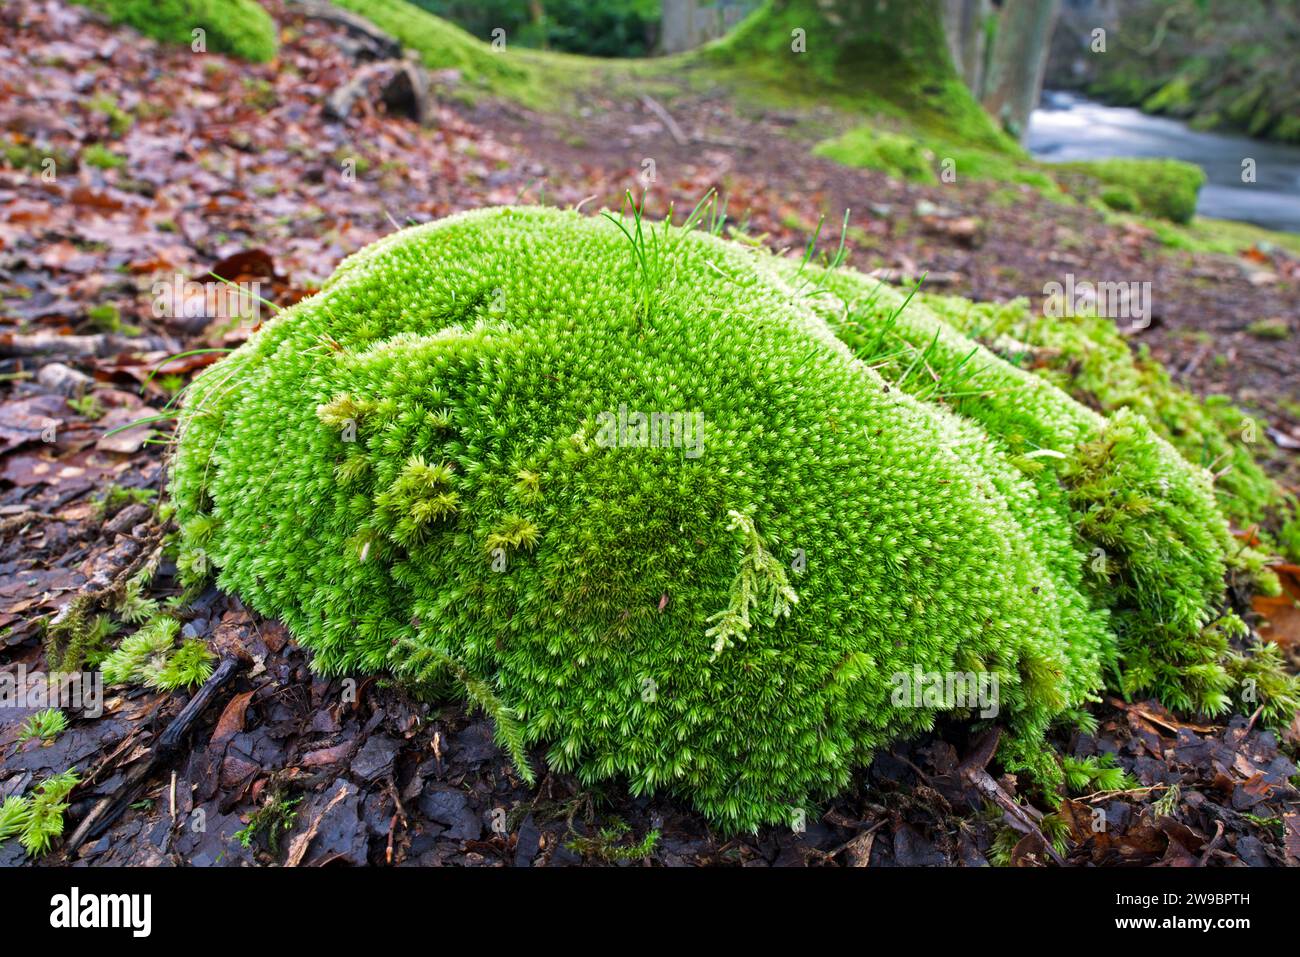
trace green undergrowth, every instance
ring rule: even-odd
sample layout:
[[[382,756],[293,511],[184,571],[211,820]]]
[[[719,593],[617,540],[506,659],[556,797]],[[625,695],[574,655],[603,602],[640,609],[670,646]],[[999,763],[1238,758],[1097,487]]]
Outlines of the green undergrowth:
[[[206,52],[223,53],[254,62],[267,62],[275,57],[278,45],[276,26],[268,14],[256,0],[74,0],[109,17],[115,23],[124,23],[160,41],[192,47],[196,40],[195,30],[203,30]]]
[[[1294,4],[1280,4],[1257,0],[1202,0],[1184,4],[1135,4],[1125,11],[1112,49],[1099,59],[1106,63],[1084,84],[1089,92],[1104,99],[1187,120],[1194,129],[1230,128],[1254,136],[1300,143],[1300,96],[1294,42],[1300,19]]]
[[[362,16],[418,54],[426,67],[432,70],[457,70],[460,75],[460,90],[471,97],[488,94],[517,102],[535,108],[557,108],[557,103],[569,101],[562,94],[583,84],[586,72],[600,62],[576,55],[551,53],[514,46],[506,35],[503,47],[494,48],[490,38],[475,37],[459,27],[404,0],[334,0],[338,5]]]
[[[1204,471],[1189,464],[1133,411],[1107,417],[1076,402],[1048,381],[985,352],[919,302],[898,310],[884,293],[847,314],[831,300],[875,286],[847,269],[824,274],[712,236],[722,222],[697,210],[685,227],[535,208],[484,209],[393,234],[345,261],[320,293],[275,316],[245,345],[196,379],[184,403],[169,488],[182,534],[181,568],[216,569],[217,583],[263,613],[282,618],[325,673],[393,671],[423,686],[452,684],[494,717],[501,742],[529,781],[528,749],[542,748],[551,769],[575,772],[585,784],[621,778],[635,794],[671,790],[729,830],[795,820],[815,800],[844,788],[877,747],[932,727],[939,714],[980,721],[973,698],[923,694],[926,675],[960,675],[995,687],[996,719],[1010,731],[999,759],[1053,791],[1065,777],[1045,738],[1054,722],[1072,723],[1108,682],[1134,693],[1152,688],[1177,705],[1221,713],[1235,688],[1223,644],[1224,572],[1242,563]],[[1290,693],[1284,677],[1268,685],[1277,699]]]

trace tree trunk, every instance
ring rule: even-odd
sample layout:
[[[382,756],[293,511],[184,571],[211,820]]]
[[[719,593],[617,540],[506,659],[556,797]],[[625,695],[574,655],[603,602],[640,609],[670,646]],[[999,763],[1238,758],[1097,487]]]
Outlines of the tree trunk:
[[[955,69],[969,88],[978,95],[982,85],[986,54],[985,45],[985,19],[991,15],[990,0],[945,0],[944,11],[944,26],[950,55]]]
[[[662,53],[673,54],[687,51],[693,47],[694,24],[697,13],[697,0],[663,0],[662,5],[660,38]]]
[[[1060,11],[1060,0],[1005,0],[997,22],[996,35],[984,79],[981,99],[985,109],[997,119],[1008,132],[1017,137],[1022,137],[1031,111],[1037,104],[1041,92],[1051,35]]]

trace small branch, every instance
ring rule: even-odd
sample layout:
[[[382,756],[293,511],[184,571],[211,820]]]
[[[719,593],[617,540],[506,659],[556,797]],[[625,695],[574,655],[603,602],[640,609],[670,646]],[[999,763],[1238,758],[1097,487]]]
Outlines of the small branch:
[[[123,353],[130,354],[155,351],[177,352],[177,342],[166,337],[148,336],[133,337],[120,334],[64,335],[48,332],[39,332],[31,335],[11,333],[0,334],[0,356],[11,357],[54,355],[85,357],[101,357]]]
[[[690,140],[666,109],[652,97],[642,92],[640,99],[644,106],[661,121],[677,145],[682,146],[689,145]]]
[[[65,855],[71,855],[89,838],[99,837],[134,802],[153,773],[171,761],[186,736],[201,715],[216,698],[219,692],[244,666],[233,656],[223,658],[209,678],[161,734],[149,756],[126,773],[120,785],[96,804],[81,822],[66,844]]]

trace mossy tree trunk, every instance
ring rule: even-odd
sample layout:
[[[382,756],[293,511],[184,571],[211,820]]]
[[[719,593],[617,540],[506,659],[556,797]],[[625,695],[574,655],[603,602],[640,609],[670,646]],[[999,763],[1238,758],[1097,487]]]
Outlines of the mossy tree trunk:
[[[920,74],[947,74],[952,67],[944,32],[944,9],[949,0],[774,0],[770,7],[793,29],[802,28],[807,34],[809,56],[825,67],[850,76],[871,68],[892,71],[904,70]],[[823,44],[828,41],[834,44],[831,50],[814,49],[813,43]]]
[[[905,113],[916,126],[963,145],[1005,150],[1010,144],[979,103],[977,86],[993,78],[984,74],[986,32],[994,12],[990,0],[771,0],[738,28],[718,55],[799,84],[808,80],[850,94],[861,91],[864,110],[877,113],[882,100]],[[997,101],[1015,104],[1013,129],[1022,127],[1038,91],[1035,83],[1027,96],[1017,85],[1009,57],[1044,53],[1060,0],[1008,0],[1004,7],[1020,3],[1034,9],[1045,2],[1050,8],[1047,16],[1025,18],[1025,11],[1004,9],[1008,32],[1031,27],[1042,33],[1042,42],[1012,47],[1007,40],[998,65]],[[1042,55],[1026,68],[1030,77],[1042,82]]]

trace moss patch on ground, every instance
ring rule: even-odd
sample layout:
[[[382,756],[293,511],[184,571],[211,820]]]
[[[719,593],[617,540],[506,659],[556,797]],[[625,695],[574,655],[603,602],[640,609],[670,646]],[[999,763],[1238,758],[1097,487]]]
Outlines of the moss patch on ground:
[[[844,787],[877,746],[930,727],[940,714],[973,720],[982,707],[924,684],[929,675],[960,675],[995,684],[997,717],[1011,731],[1000,758],[1051,790],[1063,777],[1044,736],[1054,721],[1072,722],[1113,673],[1123,690],[1157,689],[1171,705],[1222,713],[1237,692],[1223,625],[1225,569],[1240,562],[1207,478],[1129,409],[1109,417],[1078,404],[1047,380],[986,353],[930,310],[856,303],[871,281],[844,270],[822,275],[688,228],[530,208],[482,210],[397,233],[345,261],[321,293],[286,310],[194,383],[185,401],[171,483],[188,568],[216,568],[219,583],[263,613],[283,618],[325,672],[392,670],[415,682],[453,681],[496,718],[500,739],[528,777],[526,747],[545,744],[547,764],[590,782],[621,777],[635,793],[673,790],[728,829],[789,821],[811,802]]]
[[[160,41],[191,46],[195,41],[195,29],[203,30],[206,49],[211,52],[225,53],[254,62],[267,62],[275,57],[278,45],[276,27],[270,16],[255,0],[73,0],[107,15],[114,23],[124,23]]]
[[[1128,158],[1105,159],[1052,164],[1051,168],[1057,176],[1070,185],[1072,191],[1084,198],[1094,195],[1112,209],[1145,213],[1180,224],[1190,223],[1194,216],[1199,191],[1205,181],[1204,171],[1194,164],[1174,159]],[[1070,181],[1077,176],[1078,182]]]
[[[1181,224],[1189,223],[1194,215],[1198,193],[1205,177],[1199,166],[1175,160],[1149,159],[1113,159],[1054,164],[1036,162],[1023,154],[958,145],[937,136],[923,140],[878,126],[860,126],[818,144],[813,153],[848,165],[879,170],[904,179],[926,183],[936,182],[947,168],[957,181],[967,177],[977,180],[1030,185],[1052,199],[1063,200],[1066,194],[1082,201],[1097,200],[1108,209],[1157,217]]]
[[[1270,230],[1250,224],[1197,216],[1191,223],[1180,225],[1158,220],[1140,219],[1140,223],[1153,230],[1162,244],[1169,248],[1186,251],[1235,255],[1253,248],[1267,253],[1275,249],[1282,249],[1294,256],[1300,256],[1300,235]]]
[[[1053,198],[1064,199],[1061,188],[1051,174],[1051,166],[1036,163],[1021,154],[960,146],[940,138],[917,139],[904,133],[864,124],[814,146],[814,154],[851,166],[880,170],[896,177],[916,182],[937,183],[947,168],[957,181],[968,179],[1028,185]]]

